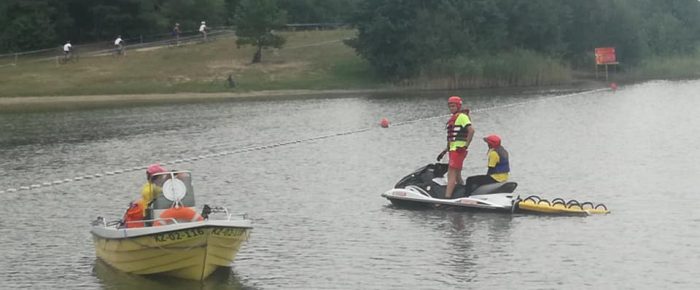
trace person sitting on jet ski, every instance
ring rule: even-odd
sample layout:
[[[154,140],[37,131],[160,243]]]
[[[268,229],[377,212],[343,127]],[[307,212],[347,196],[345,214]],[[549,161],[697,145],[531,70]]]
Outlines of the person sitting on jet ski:
[[[438,156],[438,162],[446,152],[449,152],[449,160],[447,184],[446,188],[445,197],[447,199],[451,198],[457,183],[462,184],[461,172],[464,160],[468,153],[468,147],[473,137],[474,132],[469,115],[462,110],[462,99],[458,96],[451,96],[448,100],[448,106],[452,115],[448,121],[446,126],[447,132],[447,148]]]
[[[509,165],[509,153],[501,144],[501,138],[497,135],[490,135],[482,139],[488,144],[489,149],[487,154],[488,156],[488,169],[486,175],[479,175],[468,177],[465,185],[468,193],[483,185],[494,183],[504,182],[508,180],[510,170]]]

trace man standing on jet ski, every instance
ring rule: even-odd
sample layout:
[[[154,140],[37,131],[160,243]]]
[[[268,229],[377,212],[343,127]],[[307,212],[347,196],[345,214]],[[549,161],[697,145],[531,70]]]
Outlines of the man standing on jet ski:
[[[446,189],[445,196],[446,200],[451,198],[457,183],[463,183],[461,172],[463,166],[463,162],[467,155],[468,151],[468,147],[474,135],[474,131],[468,114],[462,111],[462,99],[458,96],[451,96],[448,100],[448,106],[452,115],[448,121],[446,126],[447,132],[447,147],[438,157],[438,162],[446,152],[449,152],[449,160],[447,184]]]
[[[480,186],[493,183],[506,182],[509,176],[509,153],[501,144],[501,138],[497,135],[490,135],[482,139],[488,144],[489,149],[487,154],[488,156],[488,169],[486,175],[479,175],[468,177],[466,183],[467,192],[470,193]]]

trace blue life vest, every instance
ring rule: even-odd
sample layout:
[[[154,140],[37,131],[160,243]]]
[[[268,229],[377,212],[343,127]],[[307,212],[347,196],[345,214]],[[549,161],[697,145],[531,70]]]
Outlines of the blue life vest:
[[[489,175],[501,173],[509,173],[510,170],[509,165],[509,155],[507,151],[501,146],[498,147],[493,150],[498,154],[499,158],[499,162],[497,163],[495,167],[489,167],[487,173],[487,175]]]

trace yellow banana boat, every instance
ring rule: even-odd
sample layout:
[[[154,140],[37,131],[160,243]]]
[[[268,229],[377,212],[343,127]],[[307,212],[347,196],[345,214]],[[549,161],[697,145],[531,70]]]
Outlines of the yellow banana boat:
[[[522,200],[517,201],[516,205],[519,211],[524,212],[530,212],[548,214],[590,215],[593,214],[608,214],[610,212],[604,204],[595,205],[590,202],[586,202],[580,203],[575,200],[566,201],[560,198],[553,199],[551,202],[545,199],[541,199],[540,197],[532,195]]]

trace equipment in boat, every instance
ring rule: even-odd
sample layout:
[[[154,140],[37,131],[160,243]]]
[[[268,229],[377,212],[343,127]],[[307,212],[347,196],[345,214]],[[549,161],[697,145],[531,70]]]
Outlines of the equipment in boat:
[[[142,275],[151,274],[160,274],[194,280],[203,280],[220,267],[230,267],[239,249],[247,239],[252,228],[251,222],[245,215],[233,216],[226,208],[204,205],[201,215],[195,212],[195,200],[190,171],[171,171],[159,173],[166,180],[162,185],[163,194],[154,200],[149,208],[150,213],[146,220],[117,220],[108,222],[102,217],[98,217],[92,224],[91,230],[97,257],[113,267],[125,272]],[[130,208],[126,216],[135,209]]]
[[[444,176],[448,169],[448,164],[440,163],[433,163],[420,168],[403,178],[390,190],[384,192],[381,196],[387,198],[394,206],[411,208],[432,207],[436,205],[447,205],[467,209],[483,209],[501,211],[511,211],[513,202],[513,192],[518,184],[514,182],[495,183],[480,186],[469,193],[464,185],[458,184],[455,189],[451,199],[444,199],[446,186],[446,180]]]
[[[580,203],[575,200],[571,200],[567,201],[561,198],[554,198],[551,202],[538,196],[532,195],[521,200],[518,198],[514,204],[514,209],[520,212],[525,212],[560,215],[579,215],[602,214],[606,214],[611,213],[604,204],[599,204],[595,205],[591,202],[584,202]]]

